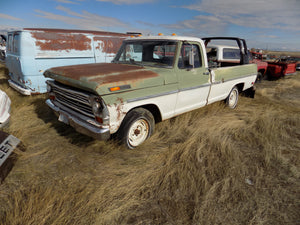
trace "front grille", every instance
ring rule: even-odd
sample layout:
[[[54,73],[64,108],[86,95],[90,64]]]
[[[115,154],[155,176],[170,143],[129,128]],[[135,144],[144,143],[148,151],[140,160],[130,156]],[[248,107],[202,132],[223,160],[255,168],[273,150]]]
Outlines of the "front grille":
[[[90,100],[90,94],[79,91],[70,87],[65,87],[65,86],[52,81],[47,81],[48,85],[52,86],[51,87],[51,92],[55,93],[55,100],[63,106],[76,112],[92,118],[94,118],[94,116]]]

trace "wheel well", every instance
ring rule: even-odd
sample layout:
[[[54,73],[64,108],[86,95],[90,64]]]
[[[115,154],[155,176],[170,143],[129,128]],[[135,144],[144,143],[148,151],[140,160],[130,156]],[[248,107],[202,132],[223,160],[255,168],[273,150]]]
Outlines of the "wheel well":
[[[260,72],[263,76],[265,74],[266,70],[265,69],[261,69],[257,72]]]
[[[156,105],[152,104],[147,104],[149,105],[144,105],[136,107],[137,108],[142,108],[146,109],[151,112],[151,113],[153,116],[155,120],[155,123],[161,122],[162,120],[161,114],[159,109]],[[132,108],[130,111],[133,110]]]
[[[244,83],[241,83],[236,85],[239,91],[239,93],[243,91]]]
[[[156,123],[159,122],[163,121],[162,120],[161,114],[159,109],[156,105],[152,104],[147,105],[141,106],[141,107],[146,109],[150,111],[152,114],[154,118]]]

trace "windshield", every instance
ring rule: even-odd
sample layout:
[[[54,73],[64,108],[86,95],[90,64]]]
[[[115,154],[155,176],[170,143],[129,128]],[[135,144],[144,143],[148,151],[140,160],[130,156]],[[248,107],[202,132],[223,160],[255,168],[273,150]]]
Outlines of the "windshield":
[[[115,63],[137,64],[143,66],[166,67],[170,68],[173,67],[173,63],[176,50],[177,43],[173,41],[163,41],[159,40],[155,41],[151,40],[152,41],[144,40],[136,40],[134,41],[128,41],[124,42],[118,53],[113,61]]]

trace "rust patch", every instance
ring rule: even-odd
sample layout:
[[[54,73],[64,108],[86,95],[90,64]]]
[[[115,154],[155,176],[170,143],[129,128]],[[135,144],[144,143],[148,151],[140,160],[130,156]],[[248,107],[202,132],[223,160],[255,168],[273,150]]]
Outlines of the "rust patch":
[[[52,51],[61,50],[66,50],[68,51],[72,49],[77,50],[91,50],[91,40],[87,35],[93,36],[95,42],[102,41],[96,47],[96,49],[103,49],[104,52],[111,53],[117,53],[118,49],[122,43],[123,39],[127,38],[131,35],[127,34],[102,31],[76,30],[55,29],[37,28],[26,28],[23,30],[27,30],[31,31],[32,36],[36,39],[36,45],[40,47],[42,51],[43,50],[54,50]]]
[[[116,104],[116,103],[114,104],[116,108],[117,114],[117,120],[120,121],[121,121],[121,120],[123,117],[123,115],[126,115],[126,112],[124,112],[124,102],[122,98],[117,98],[117,102],[120,102],[120,104]]]
[[[47,70],[51,73],[78,80],[82,77],[87,77],[85,78],[100,76],[109,74],[122,73],[127,72],[133,70],[143,69],[144,68],[140,66],[128,65],[117,64],[107,63],[93,63],[89,64],[85,64],[68,66],[57,67]]]
[[[94,39],[95,42],[99,42],[98,43],[95,48],[99,50],[103,49],[102,50],[102,52],[111,53],[117,53],[123,41],[126,37],[121,37],[119,36],[115,37],[111,37],[95,36]]]
[[[101,31],[81,30],[63,29],[59,29],[43,28],[24,28],[24,30],[34,31],[38,31],[48,33],[62,33],[69,34],[73,33],[84,34],[101,35],[106,36],[112,36],[127,37],[131,36],[130,34],[126,34],[113,32]]]
[[[134,82],[140,80],[150,78],[159,76],[158,75],[158,74],[151,71],[145,70],[141,70],[143,71],[131,71],[122,73],[115,75],[109,75],[93,79],[90,80],[98,83],[100,84],[104,84],[121,82],[127,82],[129,81]]]
[[[59,51],[64,50],[68,51],[71,50],[77,50],[82,51],[87,50],[91,50],[91,39],[86,36],[87,35],[81,34],[67,34],[48,32],[31,32],[32,36],[36,39],[36,45],[40,47],[41,50]]]
[[[129,82],[132,84],[139,81],[144,79],[151,78],[159,76],[158,74],[152,71],[144,69],[144,67],[132,65],[126,65],[110,63],[95,63],[91,64],[87,64],[68,66],[52,68],[46,71],[44,74],[47,77],[51,77],[57,79],[56,75],[72,79],[77,80],[85,79],[91,82],[95,82],[99,84],[118,83],[122,82],[124,83]]]

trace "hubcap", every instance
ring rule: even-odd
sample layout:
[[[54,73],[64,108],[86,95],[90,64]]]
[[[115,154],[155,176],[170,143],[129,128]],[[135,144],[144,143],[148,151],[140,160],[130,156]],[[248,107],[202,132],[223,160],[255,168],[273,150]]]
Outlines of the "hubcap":
[[[129,131],[128,137],[128,141],[131,146],[135,147],[142,143],[147,139],[149,132],[149,125],[147,121],[143,119],[139,119],[133,123]]]
[[[237,92],[236,91],[232,91],[229,97],[229,102],[228,103],[230,104],[227,104],[231,107],[233,107],[235,105],[237,96]]]

